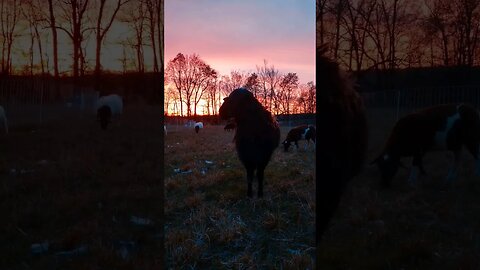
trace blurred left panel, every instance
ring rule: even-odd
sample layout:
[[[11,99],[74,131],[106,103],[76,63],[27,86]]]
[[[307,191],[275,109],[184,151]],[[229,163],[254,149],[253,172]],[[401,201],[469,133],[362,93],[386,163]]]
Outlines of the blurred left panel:
[[[0,7],[0,269],[160,269],[163,261],[163,76],[163,0],[0,0]]]

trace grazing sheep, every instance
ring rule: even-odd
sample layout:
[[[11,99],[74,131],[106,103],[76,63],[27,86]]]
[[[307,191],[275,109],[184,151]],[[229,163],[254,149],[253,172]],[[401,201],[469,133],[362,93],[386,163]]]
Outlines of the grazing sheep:
[[[317,120],[321,125],[322,130],[317,136],[316,205],[316,219],[317,229],[316,240],[318,244],[337,208],[348,181],[361,171],[366,156],[367,142],[367,123],[364,105],[360,95],[355,91],[353,81],[343,73],[338,64],[324,56],[327,49],[324,45],[317,48],[316,61],[317,107]]]
[[[231,131],[235,129],[236,127],[236,125],[234,121],[233,120],[229,120],[231,121],[228,121],[224,128],[225,131]]]
[[[203,129],[203,123],[201,122],[197,122],[196,124],[195,122],[194,128],[196,133],[199,133],[199,130],[202,129]]]
[[[233,118],[236,124],[236,132],[234,138],[236,149],[240,160],[246,169],[247,175],[248,187],[247,196],[252,198],[252,184],[255,171],[258,179],[258,189],[257,193],[258,197],[263,197],[263,187],[264,171],[269,161],[274,150],[278,147],[280,139],[280,130],[277,122],[272,116],[253,95],[251,92],[244,88],[237,88],[228,97],[224,98],[224,102],[220,108],[219,113],[222,120]]]
[[[114,95],[103,96],[98,99],[96,109],[97,107],[97,119],[100,123],[102,129],[106,129],[108,124],[111,120],[112,115],[118,115],[122,113],[123,107],[123,102],[120,96],[114,94]]]
[[[0,121],[3,123],[5,134],[8,134],[8,126],[6,114],[4,109],[3,106],[0,106]]]
[[[312,125],[302,125],[293,128],[289,131],[285,140],[282,144],[284,145],[284,151],[287,152],[291,144],[291,142],[294,142],[297,148],[297,150],[299,149],[298,142],[300,140],[306,140],[305,149],[306,151],[307,147],[307,144],[311,143],[310,142],[310,140],[312,140],[315,148],[316,136],[316,131],[314,126]]]
[[[454,161],[449,170],[447,178],[447,182],[452,182],[457,176],[461,153],[463,146],[465,146],[475,159],[477,163],[476,174],[480,176],[480,161],[479,156],[480,134],[480,117],[478,111],[472,106],[465,104],[444,104],[430,107],[410,114],[402,118],[397,122],[392,131],[382,152],[372,163],[377,164],[382,174],[382,185],[389,186],[392,179],[395,175],[401,163],[400,158],[413,156],[412,168],[410,172],[409,183],[413,185],[416,183],[418,171],[425,175],[422,159],[425,153],[432,151],[450,151],[454,153]]]

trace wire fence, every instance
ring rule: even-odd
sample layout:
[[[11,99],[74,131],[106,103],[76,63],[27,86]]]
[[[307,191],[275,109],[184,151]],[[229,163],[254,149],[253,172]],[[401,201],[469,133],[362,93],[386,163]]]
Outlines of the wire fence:
[[[373,92],[366,92],[362,93],[365,104],[367,108],[376,109],[386,109],[383,111],[390,111],[392,117],[396,120],[405,115],[419,109],[434,105],[450,103],[468,103],[474,106],[478,109],[480,108],[480,86],[447,86],[443,87],[437,87],[415,88],[392,90]]]
[[[57,83],[51,78],[35,77],[31,78],[19,77],[4,77],[0,79],[0,105],[4,107],[8,121],[9,126],[32,125],[40,125],[51,120],[64,118],[69,114],[88,114],[93,113],[99,93],[90,88],[75,88],[73,84],[61,83]]]

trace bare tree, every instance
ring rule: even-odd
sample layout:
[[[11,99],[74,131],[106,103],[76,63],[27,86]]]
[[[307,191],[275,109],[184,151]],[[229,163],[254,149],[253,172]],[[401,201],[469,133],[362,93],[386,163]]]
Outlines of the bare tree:
[[[159,48],[158,47],[159,55],[160,68],[161,72],[163,70],[164,60],[164,42],[163,38],[164,34],[164,23],[163,25],[164,17],[164,13],[163,15],[164,9],[164,0],[158,0],[155,2],[157,6],[155,6],[157,14],[157,28],[158,32],[157,36],[158,40],[158,44]]]
[[[147,12],[147,6],[144,1],[133,1],[128,3],[128,7],[124,11],[120,17],[121,21],[129,24],[129,25],[133,31],[134,37],[127,37],[127,43],[135,50],[137,72],[141,73],[145,72],[145,60],[144,56],[145,34],[146,27],[145,23]]]
[[[58,37],[56,21],[55,13],[53,8],[54,4],[53,0],[48,0],[48,5],[49,11],[48,20],[50,28],[52,32],[53,53],[54,76],[57,80],[59,76],[58,61]]]
[[[260,97],[260,102],[271,111],[272,111],[274,101],[275,97],[275,90],[277,86],[280,81],[280,76],[279,72],[273,65],[269,66],[267,60],[264,60],[264,66],[257,66],[257,73],[259,77],[260,84],[262,88],[262,94]]]
[[[39,29],[40,27],[40,23],[43,21],[42,14],[38,11],[42,9],[39,5],[39,3],[33,0],[27,0],[23,3],[22,10],[22,14],[26,21],[28,22],[30,34],[30,46],[29,50],[30,70],[30,74],[33,75],[34,71],[34,51],[35,41],[37,42],[39,57],[40,58],[39,63],[41,74],[45,74],[45,69],[43,55],[42,41]]]
[[[250,90],[253,94],[256,99],[259,94],[261,89],[261,88],[258,76],[256,73],[251,73],[246,80],[245,87]]]
[[[17,36],[16,30],[20,15],[20,1],[16,0],[2,0],[0,3],[0,26],[2,41],[2,49],[1,53],[2,57],[1,62],[1,73],[10,74],[12,71],[12,48],[14,41]]]
[[[299,81],[298,77],[296,73],[288,73],[283,76],[279,85],[279,90],[277,95],[278,99],[279,106],[278,111],[279,114],[285,114],[289,115],[291,112],[291,103],[293,98],[294,90],[298,87]]]
[[[157,21],[159,19],[156,7],[158,6],[158,0],[143,0],[145,1],[146,9],[148,14],[147,18],[148,22],[149,37],[150,37],[151,46],[153,54],[153,71],[155,72],[159,72],[157,51],[156,42],[156,27],[158,26]]]
[[[194,74],[194,78],[193,78],[195,82],[193,90],[193,96],[194,110],[193,110],[195,117],[197,114],[197,107],[204,94],[209,88],[214,87],[215,82],[217,78],[217,72],[199,58],[195,58],[197,59],[193,59],[193,66],[195,70],[193,74]]]
[[[102,44],[105,37],[112,25],[116,16],[122,5],[123,5],[131,0],[116,0],[115,4],[112,10],[113,10],[108,19],[105,25],[102,24],[104,17],[105,7],[107,0],[99,0],[98,12],[95,31],[96,33],[96,43],[95,66],[95,74],[100,74],[101,70],[101,54]],[[106,9],[109,10],[111,9]]]
[[[173,83],[173,84],[177,90],[180,103],[180,109],[182,117],[183,115],[183,104],[186,104],[187,116],[192,116],[192,104],[194,109],[193,113],[196,114],[196,107],[203,95],[204,91],[210,87],[213,87],[213,83],[216,79],[217,73],[209,66],[196,54],[186,56],[179,52],[176,57],[168,62],[165,72],[166,83]]]
[[[87,8],[89,5],[89,0],[66,0],[61,2],[65,4],[60,6],[63,12],[62,16],[64,20],[69,23],[70,30],[63,26],[56,26],[56,28],[61,30],[65,32],[70,38],[72,42],[73,48],[73,77],[78,78],[80,73],[82,62],[84,59],[84,54],[82,51],[82,44],[85,39],[85,33],[93,29],[93,28],[85,26],[86,17],[85,19]]]

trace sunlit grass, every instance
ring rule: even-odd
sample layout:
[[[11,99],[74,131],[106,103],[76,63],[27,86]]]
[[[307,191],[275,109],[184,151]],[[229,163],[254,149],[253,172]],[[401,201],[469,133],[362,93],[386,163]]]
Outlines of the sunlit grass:
[[[250,199],[246,197],[247,182],[244,168],[238,159],[232,140],[234,133],[224,131],[222,126],[207,126],[196,135],[193,129],[171,126],[165,141],[166,233],[165,243],[168,266],[177,269],[187,269],[194,267],[201,269],[258,269],[263,268],[304,269],[313,267],[314,251],[314,209],[315,195],[313,175],[315,164],[312,144],[306,152],[301,141],[301,150],[292,149],[286,154],[280,146],[275,152],[265,172],[264,199]],[[283,127],[282,134],[283,139],[288,129]],[[256,195],[257,184],[255,180],[253,187]]]

